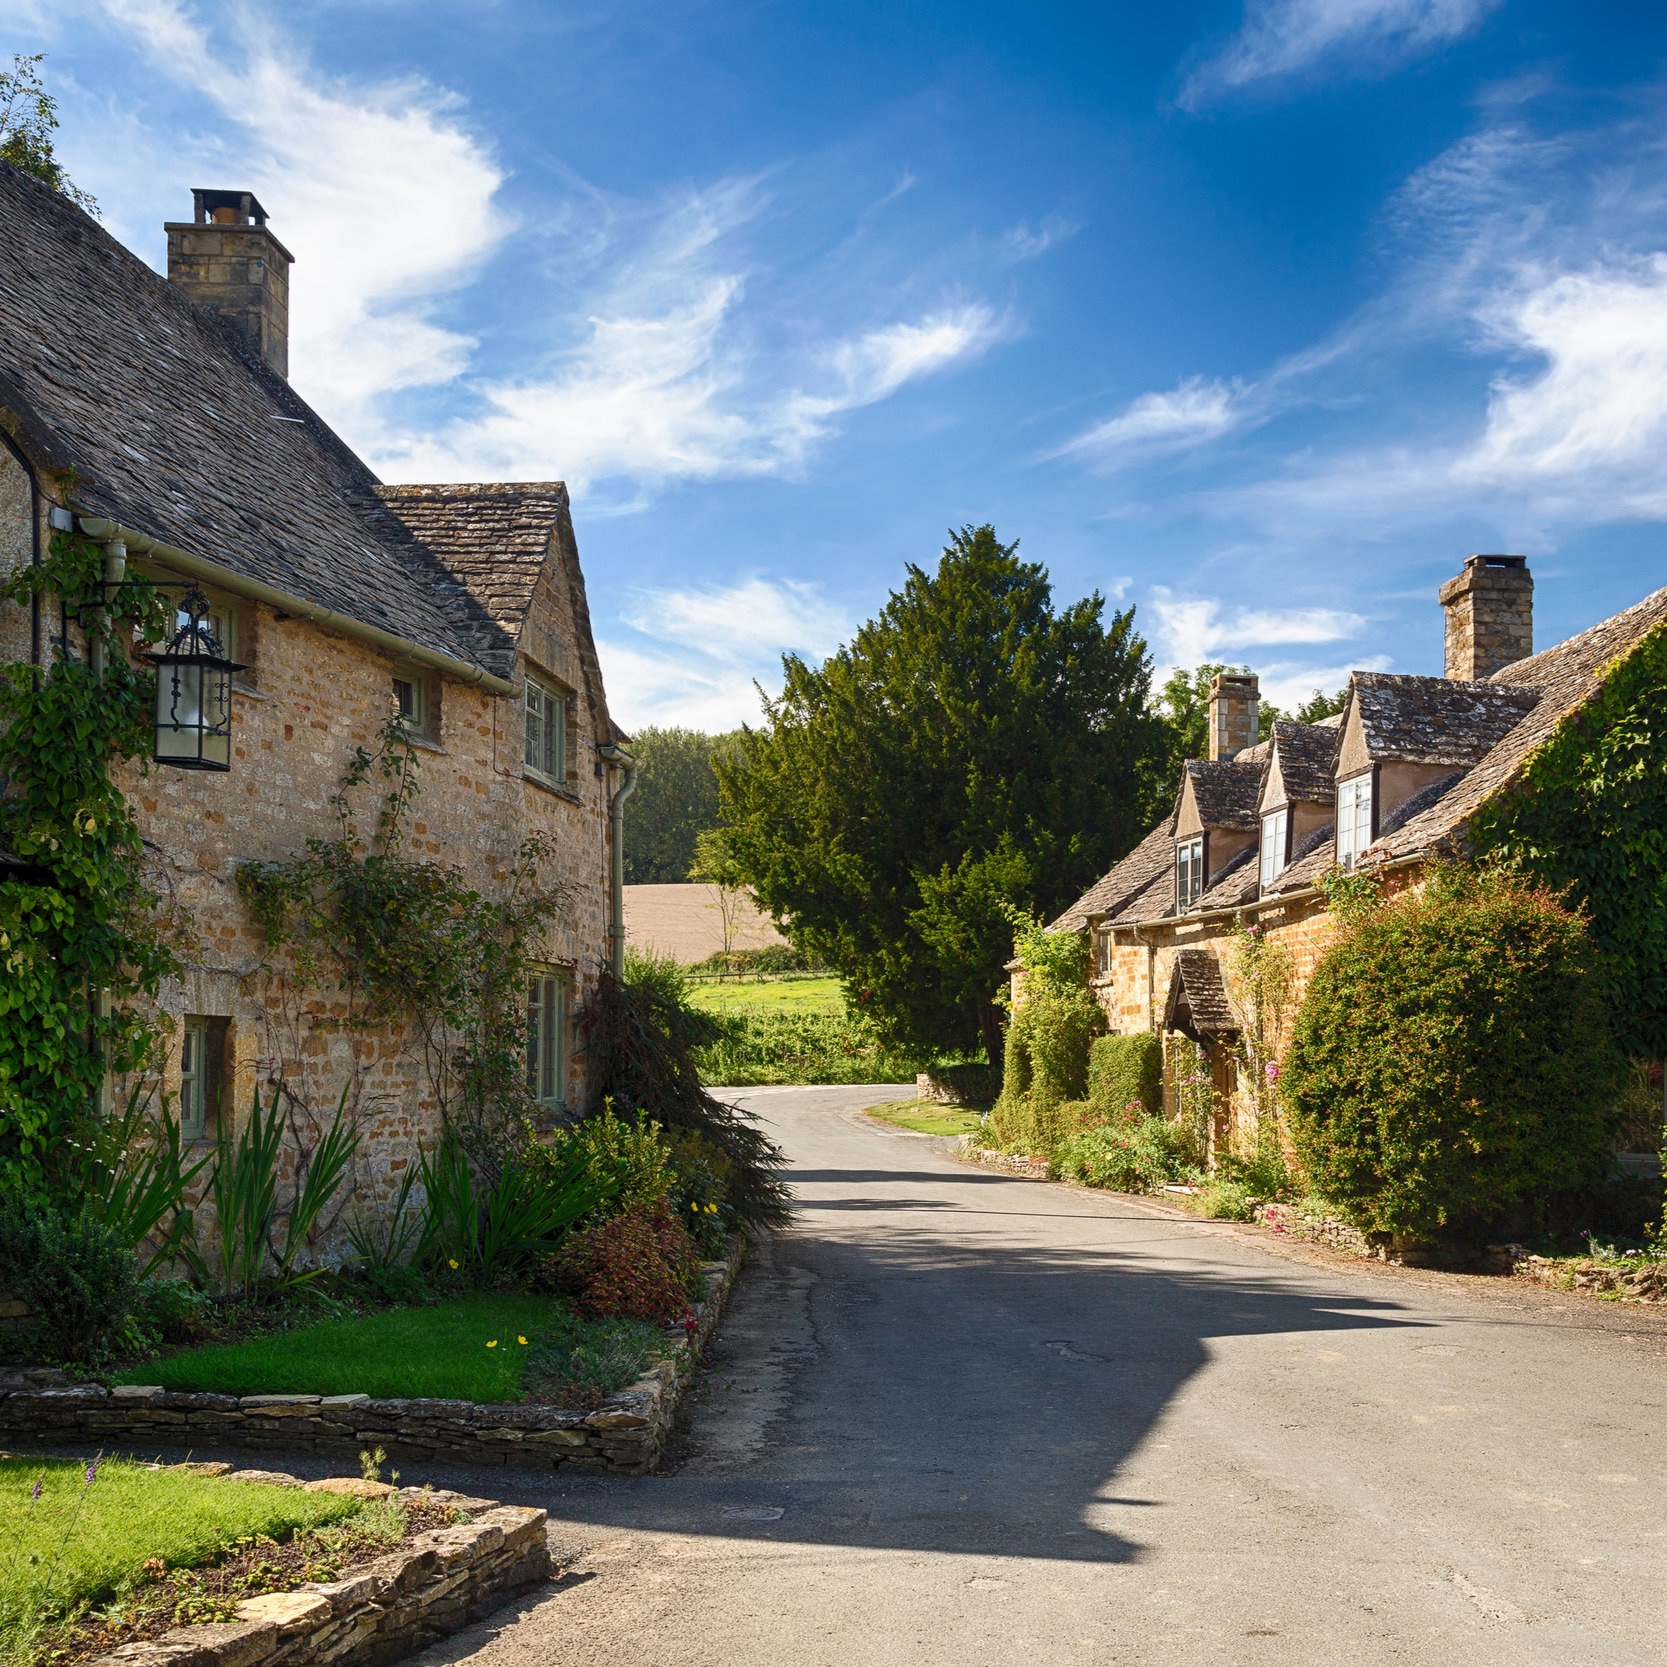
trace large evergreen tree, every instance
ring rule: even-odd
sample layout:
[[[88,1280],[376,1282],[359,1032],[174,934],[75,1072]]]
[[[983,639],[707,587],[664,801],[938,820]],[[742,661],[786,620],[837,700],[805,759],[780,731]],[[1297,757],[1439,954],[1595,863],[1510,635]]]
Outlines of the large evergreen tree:
[[[999,991],[1013,943],[1011,908],[1057,914],[1146,831],[1166,749],[1163,723],[1146,705],[1152,668],[1129,609],[1107,619],[1098,593],[1055,612],[1047,573],[985,526],[954,534],[934,574],[913,566],[880,615],[820,668],[786,656],[784,692],[767,706],[767,722],[717,761],[733,849],[758,897],[802,948],[825,959],[894,1040],[933,1051],[984,1047],[990,1059],[1000,1058]]]

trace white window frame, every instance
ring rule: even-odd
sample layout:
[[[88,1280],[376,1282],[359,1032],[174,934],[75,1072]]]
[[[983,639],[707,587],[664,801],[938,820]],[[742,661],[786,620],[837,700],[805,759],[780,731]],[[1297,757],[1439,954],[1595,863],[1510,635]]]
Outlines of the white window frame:
[[[1283,806],[1262,816],[1261,827],[1259,884],[1264,889],[1270,886],[1287,864],[1289,833],[1289,806]]]
[[[567,972],[542,966],[533,970],[529,983],[527,1018],[527,1076],[529,1096],[540,1106],[553,1111],[566,1106],[568,1086],[568,1053],[567,1038],[570,1002],[570,981]]]
[[[525,726],[523,759],[525,772],[550,785],[565,786],[567,769],[567,693],[528,674],[524,702]]]
[[[207,1020],[187,1017],[182,1027],[181,1041],[180,1133],[183,1142],[195,1142],[206,1139],[210,1065],[210,1040]]]
[[[1373,842],[1372,827],[1374,795],[1373,771],[1370,770],[1337,783],[1336,854],[1339,865],[1350,870]]]
[[[1176,912],[1182,912],[1196,903],[1203,894],[1204,878],[1205,838],[1202,833],[1176,843]]]

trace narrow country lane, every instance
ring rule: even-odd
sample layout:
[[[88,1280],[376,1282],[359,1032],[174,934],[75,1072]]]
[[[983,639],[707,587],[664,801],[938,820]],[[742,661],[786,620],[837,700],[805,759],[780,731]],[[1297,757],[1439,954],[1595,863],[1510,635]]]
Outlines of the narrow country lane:
[[[757,1667],[1011,1663],[1413,1663],[1566,1667],[1659,1663],[1667,1652],[1667,1608],[1661,1602],[1667,1326],[1656,1314],[1430,1276],[1322,1264],[1269,1253],[1243,1232],[1165,1216],[1133,1202],[958,1164],[939,1141],[878,1126],[859,1110],[895,1089],[754,1089],[746,1097],[788,1147],[800,1203],[795,1227],[756,1249],[717,1344],[682,1466],[659,1478],[548,1480],[491,1472],[492,1491],[550,1509],[553,1538],[575,1561],[552,1594],[501,1613],[420,1657],[424,1664]]]

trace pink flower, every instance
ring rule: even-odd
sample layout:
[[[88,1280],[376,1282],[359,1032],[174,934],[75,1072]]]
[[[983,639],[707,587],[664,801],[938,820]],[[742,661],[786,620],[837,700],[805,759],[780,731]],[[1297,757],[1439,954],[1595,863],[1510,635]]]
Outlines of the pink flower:
[[[1268,1083],[1272,1084],[1278,1080],[1280,1073],[1280,1069],[1277,1063],[1270,1061],[1265,1066],[1265,1077]]]

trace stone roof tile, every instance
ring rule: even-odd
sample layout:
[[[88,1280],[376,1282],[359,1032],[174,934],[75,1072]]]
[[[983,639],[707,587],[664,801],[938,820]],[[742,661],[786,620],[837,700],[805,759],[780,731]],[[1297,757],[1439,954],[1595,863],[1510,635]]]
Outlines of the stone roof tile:
[[[1539,698],[1537,689],[1429,677],[1358,671],[1351,679],[1351,699],[1358,712],[1369,756],[1373,759],[1439,765],[1474,766],[1531,710]]]
[[[1277,719],[1273,725],[1272,750],[1276,752],[1287,801],[1330,805],[1335,800],[1335,763],[1340,731],[1336,724],[1306,724]]]

